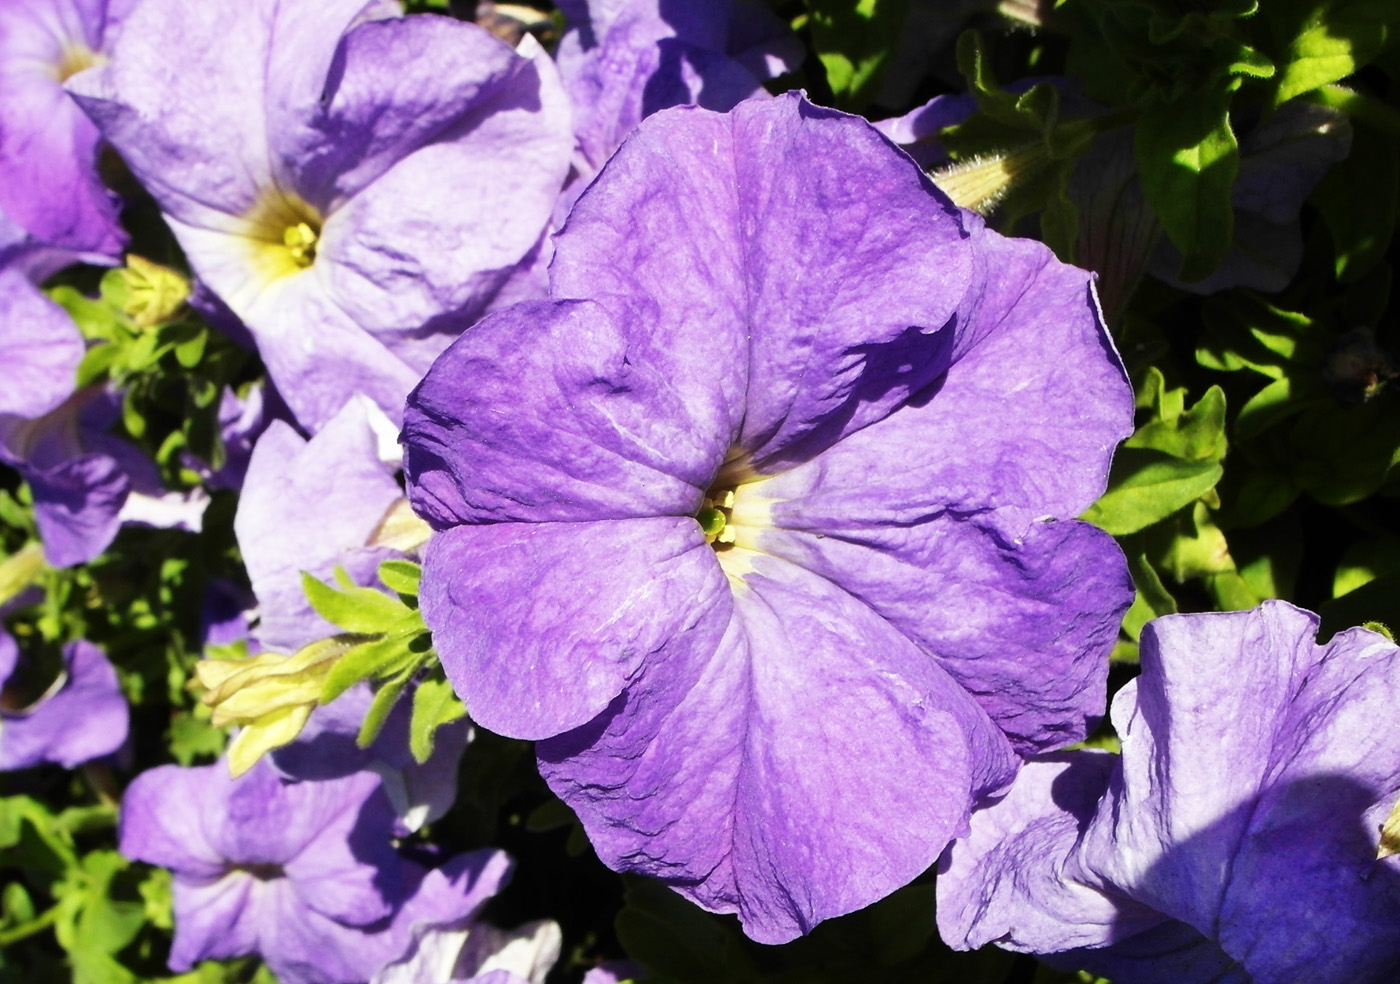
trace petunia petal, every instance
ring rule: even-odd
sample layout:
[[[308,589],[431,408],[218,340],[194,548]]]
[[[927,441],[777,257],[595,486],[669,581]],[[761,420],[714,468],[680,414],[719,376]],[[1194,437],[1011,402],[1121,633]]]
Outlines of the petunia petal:
[[[747,934],[763,942],[785,942],[828,917],[854,910],[887,894],[931,865],[951,837],[964,831],[973,794],[1004,786],[1016,768],[1009,745],[967,695],[928,658],[866,607],[820,578],[776,558],[757,557],[736,593],[734,616],[718,648],[652,658],[606,714],[578,731],[540,744],[541,772],[580,816],[601,859],[613,867],[660,876],[707,909],[739,913]]]
[[[647,659],[685,661],[692,650],[713,649],[728,617],[729,591],[696,522],[689,518],[661,518],[521,527],[507,524],[452,528],[435,536],[426,548],[421,605],[446,671],[473,720],[494,731],[520,738],[545,738],[582,725],[603,711]]]
[[[578,520],[693,514],[727,450],[728,429],[706,413],[723,405],[719,393],[702,397],[677,362],[686,350],[662,352],[641,324],[630,328],[593,303],[522,304],[480,322],[441,357],[411,396],[405,420],[406,465],[414,509],[440,527],[465,521]],[[732,388],[742,369],[722,367],[708,389]],[[690,351],[695,358],[706,358],[702,347]]]

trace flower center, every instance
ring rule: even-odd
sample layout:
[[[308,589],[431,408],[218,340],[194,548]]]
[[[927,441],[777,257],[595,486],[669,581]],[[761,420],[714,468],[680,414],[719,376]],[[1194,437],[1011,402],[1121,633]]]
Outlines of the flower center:
[[[281,865],[270,863],[262,863],[260,864],[248,864],[236,865],[230,870],[249,874],[260,881],[272,881],[285,877],[285,873]]]
[[[702,501],[702,505],[696,516],[708,543],[718,551],[731,547],[736,539],[736,529],[730,522],[732,511],[736,499],[735,490],[712,488]]]
[[[61,83],[83,70],[105,62],[105,58],[81,43],[69,42],[64,44],[60,57],[52,66],[52,74]]]
[[[252,268],[264,285],[310,268],[315,263],[323,221],[319,211],[294,193],[275,188],[266,191],[243,217],[245,224],[243,234]]]

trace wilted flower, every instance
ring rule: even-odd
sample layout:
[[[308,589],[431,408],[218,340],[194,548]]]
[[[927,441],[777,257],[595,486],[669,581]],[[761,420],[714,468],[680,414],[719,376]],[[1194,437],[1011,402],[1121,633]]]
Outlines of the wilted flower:
[[[550,268],[554,301],[524,304],[484,319],[441,357],[410,399],[404,434],[413,505],[439,529],[425,548],[421,606],[448,674],[478,725],[535,740],[543,775],[577,813],[605,864],[658,876],[709,910],[737,912],[754,939],[779,942],[885,895],[923,871],[965,826],[973,801],[1008,784],[1022,754],[1077,741],[1103,704],[1107,654],[1132,591],[1121,555],[1107,534],[1073,520],[1103,489],[1112,446],[1131,429],[1131,394],[1097,316],[1088,273],[1058,263],[1042,245],[999,237],[943,199],[909,160],[863,122],[790,96],[745,102],[727,116],[686,108],[655,115],[631,137],[575,207]]]
[[[202,768],[160,767],[137,776],[123,800],[120,846],[126,856],[173,869],[175,937],[168,962],[172,970],[185,971],[201,960],[259,954],[284,984],[347,984],[364,980],[408,951],[418,937],[435,927],[464,925],[508,877],[510,864],[504,853],[486,850],[463,855],[429,869],[400,855],[391,844],[393,815],[375,777],[367,773],[329,782],[286,783],[264,762],[239,779],[231,779],[224,763]]]
[[[302,425],[316,431],[356,392],[365,393],[397,420],[406,394],[436,354],[508,284],[523,260],[533,261],[567,169],[572,140],[566,97],[538,45],[520,55],[474,25],[432,15],[397,18],[397,4],[360,0],[291,4],[267,0],[235,4],[190,4],[182,0],[138,0],[110,50],[110,63],[69,83],[82,104],[158,202],[195,272],[248,325],[272,379]],[[171,85],[172,52],[200,68]]]
[[[952,847],[938,878],[938,920],[945,941],[970,949],[990,942],[1135,984],[1382,982],[1400,975],[1400,859],[1377,859],[1381,828],[1400,790],[1400,740],[1393,725],[1400,702],[1400,648],[1375,632],[1354,628],[1318,645],[1318,617],[1282,602],[1267,602],[1255,611],[1169,616],[1146,625],[1141,640],[1142,674],[1117,694],[1112,712],[1123,755],[1082,750],[1027,764],[1005,799],[973,815],[971,835]]]

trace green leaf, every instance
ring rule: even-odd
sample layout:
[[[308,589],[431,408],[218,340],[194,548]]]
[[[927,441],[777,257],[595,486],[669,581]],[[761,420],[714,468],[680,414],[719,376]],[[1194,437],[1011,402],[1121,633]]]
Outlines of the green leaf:
[[[375,634],[393,630],[407,616],[413,613],[402,601],[375,589],[355,586],[344,573],[343,568],[337,568],[337,579],[346,578],[342,583],[350,585],[339,590],[322,582],[308,572],[303,572],[302,579],[304,592],[313,609],[329,622],[349,632],[361,634]]]
[[[47,292],[50,298],[69,314],[85,338],[92,340],[113,342],[120,345],[131,339],[130,321],[121,312],[103,301],[89,298],[71,286],[63,285],[52,288]]]
[[[198,366],[204,355],[208,339],[207,329],[200,328],[189,337],[175,344],[174,351],[176,358],[180,365],[187,369],[193,369]]]
[[[749,957],[735,924],[721,920],[703,911],[661,883],[650,879],[624,875],[625,902],[615,921],[617,936],[627,954],[654,973],[683,984],[742,984],[763,979]]]
[[[1238,147],[1228,119],[1230,92],[1219,90],[1172,101],[1155,100],[1146,106],[1136,128],[1135,153],[1144,196],[1183,257],[1181,280],[1198,280],[1211,273],[1228,252],[1233,232],[1232,188],[1238,168]]]
[[[457,697],[450,684],[446,680],[428,679],[421,682],[414,694],[410,727],[410,749],[416,761],[422,765],[432,756],[435,733],[439,727],[460,719],[466,715],[465,705]]]
[[[1223,470],[1218,463],[1208,460],[1183,460],[1149,449],[1124,448],[1118,452],[1113,462],[1108,491],[1080,517],[1114,535],[1123,535],[1135,532],[1160,521],[1210,491],[1220,479]]]
[[[1195,578],[1235,571],[1235,565],[1223,533],[1215,522],[1206,503],[1198,500],[1190,513],[1183,512],[1152,530],[1151,538],[1154,548],[1153,564],[1162,568],[1180,584]],[[1254,606],[1252,601],[1244,607]]]
[[[322,704],[332,702],[355,684],[415,669],[430,659],[430,639],[418,616],[388,633],[374,636],[350,649],[336,661],[327,674],[319,699]]]
[[[1376,57],[1396,31],[1394,0],[1319,0],[1311,3],[1289,44],[1283,62],[1274,99],[1275,107],[1296,96],[1351,75]],[[1281,11],[1280,17],[1295,11]]]
[[[1276,380],[1258,392],[1242,406],[1236,420],[1235,431],[1238,437],[1246,439],[1259,434],[1294,415],[1316,406],[1326,406],[1329,402],[1319,373],[1299,378],[1287,376]]]
[[[378,576],[381,582],[400,595],[417,597],[421,576],[421,566],[413,562],[402,560],[388,560],[381,563],[378,569]]]
[[[886,63],[897,48],[911,0],[805,0],[809,12],[813,46],[827,73],[827,80],[839,106],[849,110],[861,109],[877,94]]]
[[[1395,139],[1358,123],[1354,128],[1350,156],[1330,168],[1309,199],[1319,211],[1331,235],[1334,247],[1336,276],[1344,283],[1357,282],[1384,259],[1394,233],[1400,201],[1400,147]]]
[[[368,747],[378,736],[386,720],[411,678],[411,672],[406,672],[385,682],[375,694],[357,737],[357,744],[362,748]]]
[[[1332,597],[1337,598],[1363,587],[1379,578],[1400,572],[1400,537],[1385,535],[1360,540],[1347,549],[1338,565],[1333,578]]]
[[[1219,462],[1223,459],[1227,446],[1225,435],[1225,394],[1218,386],[1211,386],[1190,410],[1185,409],[1185,388],[1167,390],[1165,379],[1159,369],[1152,366],[1137,391],[1137,405],[1152,411],[1153,417],[1142,424],[1125,443],[1125,447],[1157,450],[1181,459]]]
[[[1176,601],[1163,584],[1155,569],[1144,554],[1129,555],[1129,567],[1135,586],[1135,600],[1125,615],[1122,628],[1125,634],[1135,642],[1139,639],[1142,627],[1150,620],[1163,615],[1176,613],[1178,609]]]

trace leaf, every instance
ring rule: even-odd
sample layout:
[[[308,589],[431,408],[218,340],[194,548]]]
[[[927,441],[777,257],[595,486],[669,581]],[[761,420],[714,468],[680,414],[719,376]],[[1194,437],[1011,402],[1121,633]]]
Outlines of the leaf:
[[[1221,461],[1226,453],[1225,422],[1226,405],[1224,391],[1214,385],[1188,410],[1184,408],[1186,391],[1182,388],[1168,390],[1162,372],[1153,365],[1138,388],[1137,405],[1153,411],[1153,417],[1141,425],[1125,443],[1125,447],[1157,450],[1174,457],[1189,460]]]
[[[416,761],[420,764],[426,763],[432,755],[435,733],[439,727],[460,719],[466,715],[466,708],[446,680],[428,679],[421,682],[414,694],[410,727],[410,749]]]
[[[827,79],[838,106],[852,111],[864,107],[877,93],[884,68],[891,55],[897,48],[911,0],[805,0],[809,12],[813,46],[827,73]]]
[[[1311,5],[1288,45],[1273,102],[1277,106],[1296,96],[1351,75],[1374,59],[1385,46],[1395,28],[1393,0],[1321,0]]]
[[[1135,153],[1144,196],[1171,240],[1184,256],[1180,277],[1187,281],[1202,279],[1215,269],[1230,247],[1233,230],[1231,193],[1238,167],[1238,147],[1228,119],[1230,93],[1223,89],[1169,102],[1159,99],[1147,103],[1136,128]]]
[[[388,560],[381,563],[378,569],[378,576],[381,582],[398,594],[416,597],[419,592],[419,586],[421,578],[421,566],[413,562],[401,560]]]
[[[1400,148],[1395,139],[1357,122],[1353,128],[1352,148],[1348,157],[1331,168],[1315,190],[1310,200],[1318,209],[1332,237],[1336,278],[1345,283],[1357,282],[1384,259],[1394,233],[1400,201]]]
[[[412,672],[406,672],[385,682],[375,694],[356,739],[357,745],[362,748],[368,748],[379,735],[389,714],[403,692],[412,676]]]
[[[1138,641],[1143,625],[1157,617],[1178,612],[1177,604],[1144,554],[1138,554],[1128,556],[1129,566],[1135,586],[1135,600],[1125,615],[1122,628],[1125,634],[1134,642]]]
[[[1218,463],[1208,460],[1190,461],[1171,457],[1155,450],[1126,448],[1115,455],[1108,490],[1081,518],[1116,536],[1135,532],[1160,521],[1210,491],[1220,479],[1223,470]]]
[[[1360,540],[1347,549],[1338,564],[1333,578],[1332,597],[1338,598],[1362,587],[1377,579],[1400,571],[1400,537],[1386,535]]]
[[[303,589],[313,609],[329,622],[347,631],[360,634],[377,634],[391,630],[412,611],[399,599],[374,589],[354,586],[342,568],[337,568],[337,579],[344,577],[350,586],[338,590],[322,582],[308,572],[302,574]]]
[[[1290,376],[1277,379],[1250,398],[1240,410],[1236,420],[1235,429],[1237,436],[1243,439],[1255,436],[1285,420],[1314,406],[1325,405],[1329,402],[1320,376],[1303,377],[1301,384],[1302,393],[1294,391],[1300,389],[1300,380]]]
[[[1229,551],[1225,536],[1212,517],[1210,508],[1203,501],[1197,501],[1189,514],[1184,512],[1153,530],[1151,536],[1155,548],[1153,559],[1156,566],[1163,568],[1179,583],[1200,577],[1235,571],[1235,563]],[[1252,602],[1244,607],[1254,607]]]
[[[658,881],[624,874],[625,902],[615,921],[617,937],[628,954],[654,973],[688,984],[740,984],[763,979],[749,958],[735,924],[712,917]]]
[[[431,659],[431,638],[421,621],[421,617],[417,617],[389,632],[361,642],[341,656],[327,674],[321,689],[319,700],[322,704],[333,701],[354,685],[381,677],[395,675],[409,667],[416,668]]]

